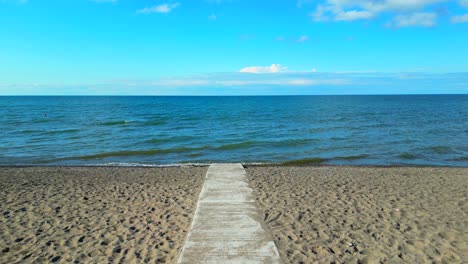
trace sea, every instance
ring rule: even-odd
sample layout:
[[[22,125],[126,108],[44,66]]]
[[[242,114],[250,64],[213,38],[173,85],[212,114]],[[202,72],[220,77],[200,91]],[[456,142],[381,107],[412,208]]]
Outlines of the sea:
[[[444,166],[468,166],[468,95],[381,95],[377,96],[211,96],[162,97],[156,96],[62,96],[0,97],[0,166],[57,165],[126,166],[167,166],[179,164],[205,164],[219,162],[238,162],[246,164],[291,164],[366,165],[389,166],[401,165]]]

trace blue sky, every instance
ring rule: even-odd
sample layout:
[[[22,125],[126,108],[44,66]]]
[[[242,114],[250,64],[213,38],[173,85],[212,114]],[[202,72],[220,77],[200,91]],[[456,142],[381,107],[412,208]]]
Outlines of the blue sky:
[[[327,94],[432,93],[468,93],[468,0],[454,1],[432,0],[269,0],[191,0],[157,1],[135,0],[48,0],[0,0],[0,94],[165,94]]]

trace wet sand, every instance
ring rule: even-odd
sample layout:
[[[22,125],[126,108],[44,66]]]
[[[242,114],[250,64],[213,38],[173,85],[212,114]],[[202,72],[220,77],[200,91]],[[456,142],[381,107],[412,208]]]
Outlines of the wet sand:
[[[259,206],[263,214],[267,225],[274,238],[281,256],[285,262],[296,263],[468,263],[468,168],[396,168],[338,167],[248,167],[247,172]]]
[[[194,167],[182,168],[75,168],[42,167],[38,168],[0,168],[0,263],[175,263],[191,224],[192,218],[207,168]]]

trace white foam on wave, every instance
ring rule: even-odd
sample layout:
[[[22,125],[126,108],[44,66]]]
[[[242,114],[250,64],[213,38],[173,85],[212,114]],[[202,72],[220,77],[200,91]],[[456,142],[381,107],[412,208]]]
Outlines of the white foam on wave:
[[[158,164],[138,163],[120,162],[110,162],[112,163],[91,164],[87,164],[83,166],[96,167],[151,167],[157,168],[170,167],[202,167],[209,166],[214,163],[219,163],[221,162],[203,163],[180,163]],[[277,163],[267,162],[241,162],[241,164],[245,166],[266,165],[273,165]],[[228,162],[222,162],[225,163],[230,163]]]
[[[181,163],[161,164],[152,164],[138,163],[118,162],[111,162],[113,163],[92,164],[88,164],[84,166],[107,167],[153,167],[157,168],[162,167],[182,167],[193,166],[197,167],[202,166],[208,166],[211,164],[209,163]]]

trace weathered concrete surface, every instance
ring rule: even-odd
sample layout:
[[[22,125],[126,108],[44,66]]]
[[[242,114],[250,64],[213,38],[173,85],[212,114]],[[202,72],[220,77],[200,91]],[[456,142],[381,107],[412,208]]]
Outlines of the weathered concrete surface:
[[[260,215],[257,210],[252,190],[249,186],[245,171],[241,164],[214,164],[209,167],[206,180],[200,195],[191,229],[177,263],[233,263],[280,263],[278,251],[273,241],[263,228]]]

